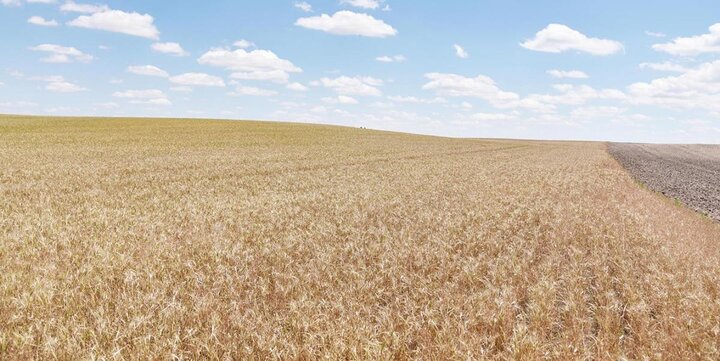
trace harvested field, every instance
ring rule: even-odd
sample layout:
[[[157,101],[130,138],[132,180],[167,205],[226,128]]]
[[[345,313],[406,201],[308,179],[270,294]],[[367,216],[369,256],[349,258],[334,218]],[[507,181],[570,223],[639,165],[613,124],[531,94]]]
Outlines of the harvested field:
[[[0,118],[0,359],[457,359],[720,359],[720,225],[638,186],[600,143],[506,141],[437,138],[339,127],[253,122],[141,119]]]
[[[720,222],[720,145],[668,145],[646,144],[625,144],[613,143],[608,145],[610,153],[638,180],[652,189],[680,201],[684,204]]]

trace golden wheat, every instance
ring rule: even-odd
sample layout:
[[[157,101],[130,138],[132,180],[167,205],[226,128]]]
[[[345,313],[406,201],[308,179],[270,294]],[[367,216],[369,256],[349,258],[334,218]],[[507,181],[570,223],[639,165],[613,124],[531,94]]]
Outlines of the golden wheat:
[[[635,184],[599,143],[546,142],[445,139],[338,127],[251,122],[143,119],[92,119],[4,117],[0,120],[0,359],[540,359],[720,359],[720,226]]]

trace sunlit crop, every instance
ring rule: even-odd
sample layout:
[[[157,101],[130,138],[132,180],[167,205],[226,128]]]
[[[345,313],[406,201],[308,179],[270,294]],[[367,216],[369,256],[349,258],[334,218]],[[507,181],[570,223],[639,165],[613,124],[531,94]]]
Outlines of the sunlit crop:
[[[418,136],[339,127],[232,121],[121,119],[67,119],[0,117],[0,359],[321,359],[623,359],[720,359],[720,226],[636,184],[599,143],[468,140]]]

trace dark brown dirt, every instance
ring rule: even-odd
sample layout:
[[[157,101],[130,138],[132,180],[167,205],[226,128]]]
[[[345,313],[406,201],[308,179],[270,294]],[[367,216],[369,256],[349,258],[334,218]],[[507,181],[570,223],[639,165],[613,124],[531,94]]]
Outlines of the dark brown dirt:
[[[608,147],[610,153],[638,180],[650,188],[678,200],[687,206],[704,214],[715,220],[720,222],[720,145],[663,145],[647,144],[611,143]]]

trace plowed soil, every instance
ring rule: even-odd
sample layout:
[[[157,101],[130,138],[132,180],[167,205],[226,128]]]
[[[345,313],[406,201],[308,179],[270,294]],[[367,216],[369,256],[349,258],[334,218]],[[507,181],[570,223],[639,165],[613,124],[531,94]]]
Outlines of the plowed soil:
[[[646,144],[614,144],[609,144],[609,151],[635,178],[652,189],[680,201],[689,207],[707,215],[715,220],[720,222],[720,145],[668,145]]]

